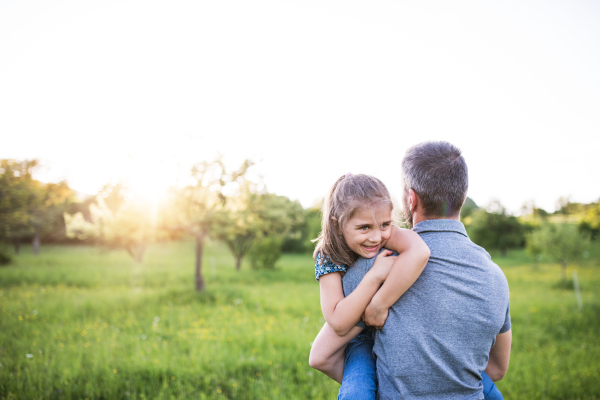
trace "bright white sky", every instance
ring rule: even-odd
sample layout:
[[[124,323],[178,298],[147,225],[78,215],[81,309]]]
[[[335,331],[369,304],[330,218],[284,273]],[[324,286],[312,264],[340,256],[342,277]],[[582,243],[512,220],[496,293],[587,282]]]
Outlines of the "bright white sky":
[[[145,194],[156,195],[192,164],[220,153],[234,166],[246,157],[260,162],[254,170],[263,175],[269,189],[308,205],[324,195],[336,178],[347,172],[372,174],[382,179],[396,196],[400,196],[400,161],[406,148],[425,140],[448,140],[462,149],[470,170],[470,197],[483,206],[495,197],[515,213],[527,199],[551,211],[559,196],[571,195],[573,201],[590,202],[600,198],[600,3],[592,0],[421,1],[227,0],[220,1],[0,0],[0,158],[41,158],[43,166],[37,177],[48,182],[65,179],[77,190],[93,194],[105,182],[123,179]]]

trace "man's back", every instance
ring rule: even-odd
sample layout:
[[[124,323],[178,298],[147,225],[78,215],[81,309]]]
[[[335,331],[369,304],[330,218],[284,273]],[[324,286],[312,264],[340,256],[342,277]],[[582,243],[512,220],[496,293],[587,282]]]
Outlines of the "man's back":
[[[376,336],[374,350],[377,360],[378,394],[380,399],[483,399],[481,373],[487,366],[489,352],[497,335],[510,329],[508,286],[503,273],[491,260],[487,252],[469,240],[460,221],[444,219],[422,221],[413,228],[430,247],[431,253],[430,259],[422,274],[413,285],[390,309],[388,318],[384,327]],[[344,291],[349,294],[368,270],[372,267],[374,259],[361,259],[344,275]]]

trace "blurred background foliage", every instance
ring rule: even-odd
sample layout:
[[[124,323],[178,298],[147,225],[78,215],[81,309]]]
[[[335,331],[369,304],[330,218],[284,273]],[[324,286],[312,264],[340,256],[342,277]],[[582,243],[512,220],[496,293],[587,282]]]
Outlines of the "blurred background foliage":
[[[110,248],[123,248],[138,263],[142,263],[146,249],[152,243],[192,238],[195,243],[196,290],[203,290],[202,259],[204,244],[208,238],[223,242],[234,257],[236,270],[240,269],[247,255],[253,269],[273,270],[282,253],[311,253],[314,246],[311,240],[319,235],[322,202],[304,209],[299,202],[269,192],[262,183],[246,179],[253,162],[246,159],[236,170],[228,171],[220,159],[197,163],[189,172],[190,184],[180,187],[171,187],[160,202],[137,197],[121,184],[107,184],[94,195],[84,195],[69,188],[67,182],[45,183],[33,179],[32,174],[39,164],[37,160],[0,160],[0,263],[8,265],[23,243],[32,243],[34,254],[39,255],[41,244],[95,244]],[[537,262],[546,256],[566,268],[567,263],[583,258],[600,239],[600,202],[585,204],[570,201],[569,197],[560,197],[556,203],[556,211],[550,212],[537,207],[533,201],[525,201],[518,216],[510,214],[497,200],[481,207],[468,197],[461,211],[461,218],[472,240],[486,249],[498,250],[503,257],[512,249],[526,249]]]
[[[9,264],[14,255],[19,253],[21,243],[33,243],[35,255],[39,254],[41,244],[94,244],[109,248],[122,248],[138,263],[142,263],[147,247],[153,243],[192,238],[195,243],[196,290],[203,291],[202,257],[205,241],[209,238],[223,242],[234,256],[237,271],[248,254],[252,268],[272,270],[283,252],[294,253],[311,253],[313,246],[311,240],[317,237],[320,230],[320,205],[304,209],[299,202],[268,192],[260,182],[251,182],[245,176],[254,163],[246,160],[235,171],[226,170],[221,158],[195,164],[189,174],[191,184],[181,187],[171,187],[162,199],[154,202],[138,197],[121,184],[107,184],[94,195],[84,195],[69,188],[67,182],[43,183],[32,178],[32,172],[38,165],[37,160],[0,160],[0,263]],[[9,251],[9,246],[15,247],[13,252]]]

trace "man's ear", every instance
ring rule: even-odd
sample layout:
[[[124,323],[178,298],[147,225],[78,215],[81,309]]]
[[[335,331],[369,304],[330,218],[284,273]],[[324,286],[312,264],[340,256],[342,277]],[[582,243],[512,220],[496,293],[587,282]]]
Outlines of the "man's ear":
[[[420,201],[420,200],[416,194],[413,189],[409,189],[409,204],[410,212],[413,213],[416,209]]]

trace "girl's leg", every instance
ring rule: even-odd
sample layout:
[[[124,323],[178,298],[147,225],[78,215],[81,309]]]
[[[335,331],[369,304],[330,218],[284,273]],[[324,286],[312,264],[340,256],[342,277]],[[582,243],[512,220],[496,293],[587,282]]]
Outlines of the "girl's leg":
[[[341,384],[343,380],[345,356],[346,354],[345,349],[346,345],[360,333],[364,329],[359,327],[355,327],[346,335],[342,337],[338,336],[332,328],[326,322],[323,327],[315,339],[310,352],[309,361],[309,365],[313,368],[317,369],[336,381]]]
[[[375,359],[372,352],[374,343],[371,337],[366,338],[358,338],[350,342],[346,348],[346,356],[344,366],[344,372],[342,384],[339,391],[338,400],[352,400],[356,399],[375,400],[377,387],[376,366]],[[366,334],[371,336],[371,333]]]
[[[485,400],[503,400],[503,397],[501,393],[494,383],[484,371],[482,374],[483,391],[484,391]]]

